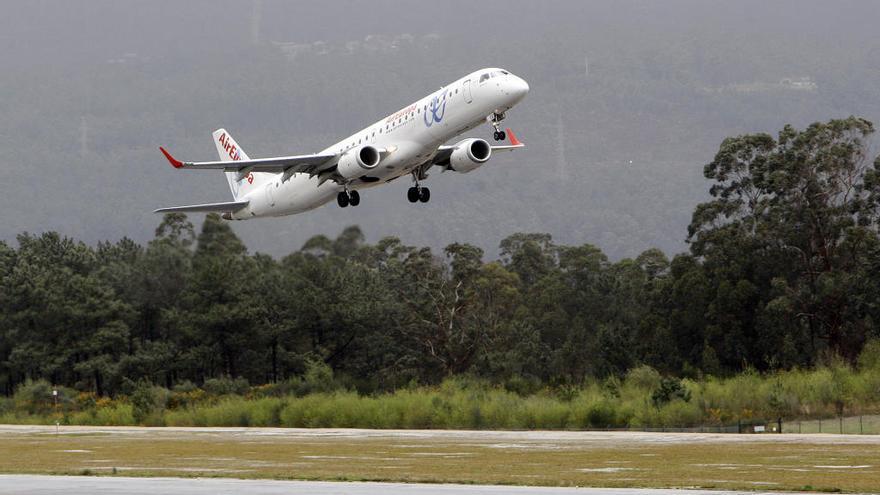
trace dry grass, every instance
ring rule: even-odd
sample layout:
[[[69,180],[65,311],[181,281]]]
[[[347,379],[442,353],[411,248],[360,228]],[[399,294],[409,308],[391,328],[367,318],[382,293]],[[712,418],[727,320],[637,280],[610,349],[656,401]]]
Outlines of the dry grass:
[[[880,442],[865,438],[836,442],[824,436],[815,441],[807,437],[771,436],[759,437],[655,434],[564,434],[545,437],[527,432],[370,432],[366,434],[249,429],[223,430],[79,429],[56,436],[51,429],[36,430],[0,428],[0,472],[42,474],[113,474],[143,476],[211,476],[253,478],[339,480],[364,480],[618,487],[695,487],[752,490],[759,489],[875,492],[880,488]]]

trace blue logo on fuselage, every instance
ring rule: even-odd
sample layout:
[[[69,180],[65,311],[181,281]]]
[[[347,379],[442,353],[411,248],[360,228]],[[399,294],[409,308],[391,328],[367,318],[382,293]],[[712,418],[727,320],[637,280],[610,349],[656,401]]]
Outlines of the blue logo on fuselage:
[[[446,106],[446,100],[447,94],[445,90],[441,96],[434,96],[427,110],[424,114],[424,122],[426,127],[430,127],[435,123],[440,123],[444,117]]]

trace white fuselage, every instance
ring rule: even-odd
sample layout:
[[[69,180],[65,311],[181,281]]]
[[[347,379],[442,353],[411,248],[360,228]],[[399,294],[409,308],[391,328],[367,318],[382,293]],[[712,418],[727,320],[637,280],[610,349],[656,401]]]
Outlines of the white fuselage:
[[[290,215],[313,209],[335,199],[338,193],[346,187],[350,190],[362,189],[386,183],[411,172],[418,167],[432,160],[440,145],[486,122],[486,118],[494,113],[502,114],[523,99],[528,90],[528,84],[520,78],[501,69],[484,69],[472,73],[453,82],[322,151],[339,155],[356,151],[366,144],[386,151],[380,163],[361,177],[343,185],[331,180],[322,183],[318,177],[307,174],[295,174],[285,181],[280,173],[245,195],[249,205],[231,215],[235,219]],[[486,74],[494,75],[485,79]]]

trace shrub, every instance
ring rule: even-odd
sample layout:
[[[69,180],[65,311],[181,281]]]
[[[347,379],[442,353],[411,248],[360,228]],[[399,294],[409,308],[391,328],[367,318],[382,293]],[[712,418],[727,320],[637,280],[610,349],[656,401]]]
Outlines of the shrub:
[[[669,427],[686,427],[695,426],[701,423],[703,416],[702,412],[696,404],[679,399],[675,399],[665,404],[659,411],[659,423],[656,424]]]
[[[170,394],[167,390],[161,387],[155,386],[145,380],[140,380],[130,398],[134,422],[140,424],[148,424],[152,426],[158,426],[162,424],[161,417],[162,411],[166,408]]]
[[[183,381],[178,383],[173,387],[172,392],[176,394],[182,394],[191,393],[195,391],[200,390],[192,381],[188,380]]]
[[[647,365],[643,365],[632,369],[627,372],[624,382],[625,386],[647,391],[651,391],[660,387],[661,381],[661,375],[653,368]]]
[[[858,358],[858,363],[860,371],[880,371],[880,339],[872,339],[866,343]]]
[[[205,380],[204,384],[202,388],[209,394],[214,396],[233,395],[243,395],[248,392],[249,384],[245,378],[239,377],[233,379],[229,377],[222,377],[220,378],[213,378]]]
[[[659,388],[655,389],[651,396],[651,400],[655,407],[659,407],[676,399],[679,399],[685,402],[689,402],[691,398],[691,392],[685,388],[680,380],[668,377],[664,377],[660,382]]]
[[[514,375],[504,382],[504,387],[507,391],[515,393],[520,396],[527,396],[532,395],[542,388],[543,385],[539,378],[533,376],[527,377],[520,375]]]
[[[616,426],[615,407],[607,400],[601,400],[591,404],[587,409],[586,414],[586,425],[595,428],[604,428]]]
[[[9,399],[4,397],[0,397],[0,416],[4,415],[13,411],[14,407],[14,403],[12,399]]]
[[[204,390],[197,388],[191,390],[179,391],[175,386],[175,390],[169,395],[167,407],[170,409],[177,409],[192,406],[206,401],[210,398]]]
[[[339,388],[338,384],[334,378],[333,369],[322,360],[315,359],[306,361],[306,371],[304,375],[303,387],[307,393],[322,392],[330,392]]]
[[[68,410],[75,400],[76,392],[71,389],[64,387],[54,387],[47,381],[42,379],[34,381],[29,379],[18,386],[13,396],[14,405],[16,410],[34,415],[49,415],[54,412],[56,397],[53,396],[53,390],[58,390],[57,403],[60,410]]]
[[[135,421],[133,411],[133,406],[130,404],[117,403],[109,406],[75,413],[67,418],[66,424],[101,426],[130,426],[140,423]]]

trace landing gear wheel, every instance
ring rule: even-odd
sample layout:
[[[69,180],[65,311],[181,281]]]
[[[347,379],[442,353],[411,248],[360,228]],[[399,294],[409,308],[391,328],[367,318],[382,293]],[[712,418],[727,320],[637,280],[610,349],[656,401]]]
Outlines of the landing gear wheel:
[[[350,205],[354,207],[358,206],[360,202],[360,197],[358,191],[351,191],[349,194],[348,200]]]
[[[347,193],[343,191],[343,192],[338,193],[337,198],[337,202],[339,206],[339,207],[344,208],[346,207],[350,204],[349,197]]]
[[[500,122],[504,120],[506,116],[504,113],[493,113],[486,118],[486,120],[494,129],[494,139],[497,141],[502,141],[506,139],[505,132],[501,130]]]
[[[414,187],[410,187],[407,192],[407,199],[412,203],[419,201],[420,197],[420,193],[418,188]]]
[[[430,199],[430,191],[427,187],[423,187],[418,191],[419,193],[418,200],[423,203],[427,203]]]

